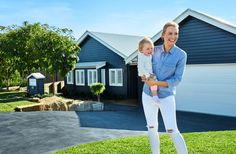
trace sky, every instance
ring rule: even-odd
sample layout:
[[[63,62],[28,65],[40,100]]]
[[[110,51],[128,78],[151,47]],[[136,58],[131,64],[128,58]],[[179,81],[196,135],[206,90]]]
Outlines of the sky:
[[[73,30],[73,35],[78,38],[87,30],[91,31],[112,33],[132,35],[147,36],[151,37],[161,30],[165,22],[173,20],[188,8],[225,20],[236,25],[236,0],[168,0],[170,1],[163,0],[0,0],[0,26],[7,26],[15,24],[18,25],[22,25],[23,21],[27,21],[31,23],[39,22],[43,24],[48,24],[51,26],[55,26],[59,28],[68,28]]]

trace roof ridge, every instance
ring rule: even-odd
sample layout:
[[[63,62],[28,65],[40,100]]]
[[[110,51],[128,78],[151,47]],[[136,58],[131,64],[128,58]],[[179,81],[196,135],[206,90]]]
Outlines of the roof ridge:
[[[233,27],[234,28],[236,28],[236,24],[235,24],[231,22],[218,17],[205,13],[201,11],[195,10],[188,8],[188,9],[183,12],[185,12],[189,11],[194,12],[200,14],[201,14],[215,20],[224,24],[226,24]],[[177,18],[176,16],[175,20]]]
[[[93,33],[97,33],[104,34],[113,35],[126,36],[139,37],[145,37],[143,36],[138,35],[124,34],[120,34],[107,32],[101,32],[93,31],[89,31],[87,32]]]

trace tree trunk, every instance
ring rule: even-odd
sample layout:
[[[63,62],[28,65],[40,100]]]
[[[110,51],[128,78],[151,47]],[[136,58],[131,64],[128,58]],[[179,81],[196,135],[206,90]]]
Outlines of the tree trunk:
[[[7,68],[7,91],[9,91],[9,72]]]
[[[97,98],[98,98],[98,102],[100,102],[100,95],[98,95]]]

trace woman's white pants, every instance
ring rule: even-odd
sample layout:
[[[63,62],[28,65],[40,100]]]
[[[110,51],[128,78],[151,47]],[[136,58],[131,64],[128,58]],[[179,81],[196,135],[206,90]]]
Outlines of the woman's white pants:
[[[148,95],[143,92],[142,97],[142,101],[145,115],[147,124],[149,140],[151,147],[152,153],[155,154],[160,154],[160,144],[158,132],[158,112],[160,108],[166,131],[170,136],[172,139],[178,154],[187,154],[187,150],[185,142],[177,127],[176,116],[176,112],[175,97],[172,95],[165,98],[160,98],[160,102],[155,102],[152,97]]]

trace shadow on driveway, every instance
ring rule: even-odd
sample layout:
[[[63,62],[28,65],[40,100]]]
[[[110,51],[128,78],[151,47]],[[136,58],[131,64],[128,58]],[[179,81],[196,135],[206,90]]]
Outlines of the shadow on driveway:
[[[118,129],[131,130],[146,131],[146,122],[144,114],[142,108],[128,106],[109,103],[105,103],[105,112],[76,112],[80,120],[81,127],[103,128],[108,129]],[[177,119],[179,130],[182,132],[196,132],[209,131],[230,130],[236,130],[236,118],[229,117],[204,114],[178,111],[177,114]],[[164,132],[165,130],[163,122],[159,111],[159,132]]]

